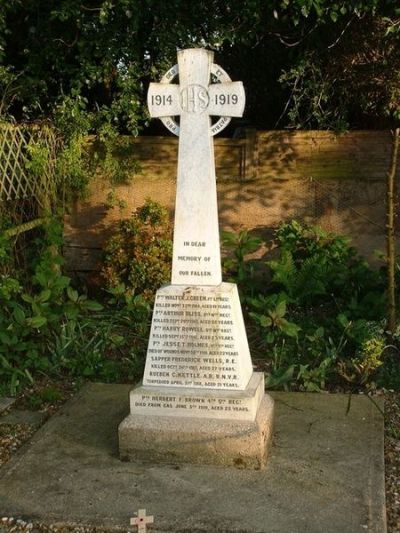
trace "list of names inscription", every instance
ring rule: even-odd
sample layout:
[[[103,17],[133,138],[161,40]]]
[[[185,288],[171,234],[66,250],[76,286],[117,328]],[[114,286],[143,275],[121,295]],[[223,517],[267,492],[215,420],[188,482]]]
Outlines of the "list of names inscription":
[[[156,298],[153,314],[152,329],[148,348],[144,384],[153,385],[222,388],[233,389],[238,388],[238,366],[239,354],[234,332],[234,320],[232,311],[231,300],[227,295],[215,293],[199,293],[189,289],[180,293],[171,293],[159,292]]]

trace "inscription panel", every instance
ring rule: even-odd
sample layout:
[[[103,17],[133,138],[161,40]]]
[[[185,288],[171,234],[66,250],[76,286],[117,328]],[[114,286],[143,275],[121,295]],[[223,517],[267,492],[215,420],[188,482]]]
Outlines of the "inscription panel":
[[[203,290],[181,287],[171,291],[161,289],[157,294],[153,312],[152,326],[147,354],[144,381],[145,385],[177,387],[195,387],[221,389],[242,389],[246,386],[252,372],[251,363],[243,368],[243,361],[250,361],[247,342],[243,345],[242,338],[239,333],[245,326],[238,322],[242,315],[235,312],[235,307],[240,304],[232,293],[215,290]]]
[[[221,413],[221,418],[229,418],[228,414],[234,417],[238,415],[242,418],[246,418],[246,415],[250,416],[252,410],[248,400],[240,399],[210,398],[202,397],[168,396],[163,396],[151,394],[142,394],[137,396],[133,402],[133,407],[137,410],[144,410],[147,412],[154,412],[154,410],[163,409],[167,411],[179,411],[182,416],[201,416],[202,412],[207,417],[214,415],[218,417],[217,413]],[[168,416],[168,412],[164,413]]]
[[[216,259],[212,260],[210,247],[207,241],[190,241],[184,240],[175,244],[173,259],[175,272],[177,272],[180,280],[184,280],[187,284],[197,284],[197,282],[206,280],[212,278],[216,265],[215,266]]]
[[[245,419],[250,420],[254,418],[263,395],[264,387],[263,374],[254,374],[246,390],[247,391],[220,391],[209,393],[196,394],[192,391],[188,392],[184,389],[170,387],[167,391],[163,391],[162,387],[156,388],[152,387],[140,386],[130,392],[131,411],[139,414],[168,415],[188,417],[223,418]]]

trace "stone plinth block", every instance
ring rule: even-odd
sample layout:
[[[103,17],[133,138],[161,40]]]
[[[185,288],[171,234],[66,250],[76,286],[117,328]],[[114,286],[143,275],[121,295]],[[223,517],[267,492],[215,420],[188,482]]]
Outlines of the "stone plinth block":
[[[252,365],[238,293],[236,285],[231,283],[223,283],[217,286],[204,286],[200,287],[167,285],[157,291],[154,308],[143,382],[145,386],[192,388],[209,388],[217,390],[245,390],[252,375]]]
[[[182,417],[212,418],[225,419],[247,420],[254,421],[260,404],[264,396],[264,375],[260,372],[254,372],[245,390],[241,391],[206,389],[184,389],[176,387],[156,387],[139,385],[130,392],[130,414],[153,415],[162,415]]]
[[[267,395],[262,398],[254,421],[248,420],[189,417],[131,413],[119,426],[119,447],[121,459],[130,461],[135,460],[169,463],[215,464],[227,466],[236,466],[246,468],[261,468],[265,466],[268,450],[272,435],[273,415],[273,399]]]

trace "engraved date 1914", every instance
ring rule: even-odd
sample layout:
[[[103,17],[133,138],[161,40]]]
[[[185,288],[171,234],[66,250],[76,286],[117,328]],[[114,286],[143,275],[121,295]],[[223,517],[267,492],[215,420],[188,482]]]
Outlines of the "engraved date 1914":
[[[227,94],[221,93],[223,94],[215,94],[215,105],[235,105],[239,103],[239,99],[237,94]],[[173,99],[171,95],[166,95],[156,94],[151,96],[151,104],[157,106],[173,105]]]

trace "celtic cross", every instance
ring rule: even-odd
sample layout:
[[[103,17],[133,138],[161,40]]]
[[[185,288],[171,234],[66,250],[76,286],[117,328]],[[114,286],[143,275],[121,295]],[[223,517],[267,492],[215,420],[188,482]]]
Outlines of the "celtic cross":
[[[213,53],[204,49],[186,49],[178,52],[178,64],[171,68],[163,77],[160,83],[151,83],[148,92],[148,105],[151,116],[160,118],[168,129],[179,136],[177,187],[175,212],[172,281],[172,285],[219,285],[222,280],[221,274],[220,253],[214,155],[212,136],[226,127],[232,117],[242,117],[245,103],[245,96],[242,82],[232,82],[225,71],[213,63]],[[211,116],[220,117],[214,125],[211,121]],[[171,83],[179,74],[179,85]],[[176,116],[180,116],[180,125],[174,120]]]

